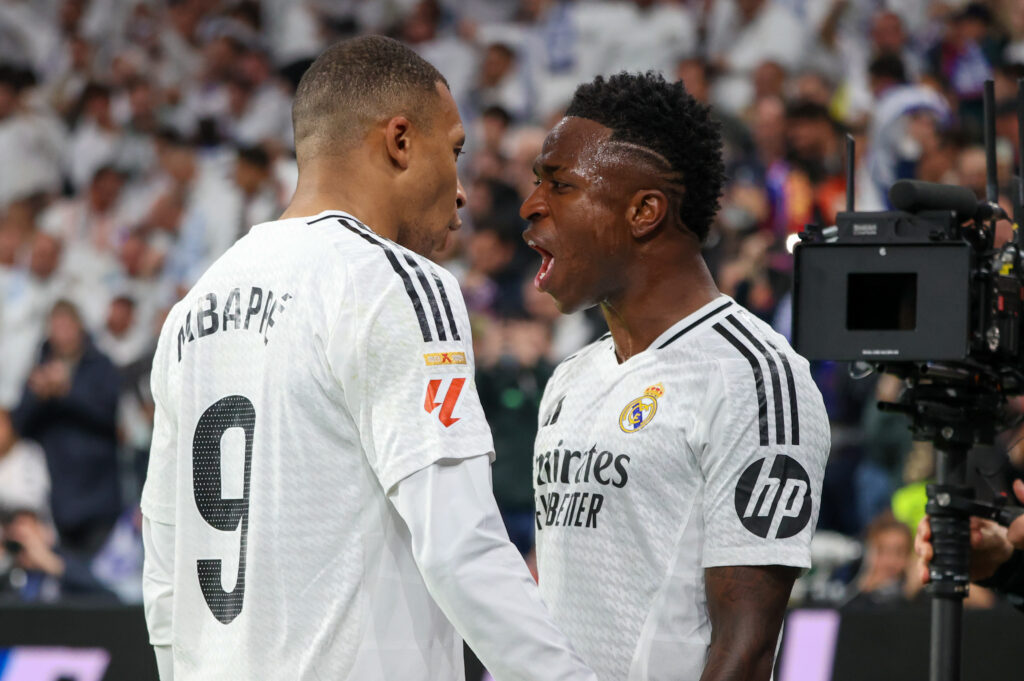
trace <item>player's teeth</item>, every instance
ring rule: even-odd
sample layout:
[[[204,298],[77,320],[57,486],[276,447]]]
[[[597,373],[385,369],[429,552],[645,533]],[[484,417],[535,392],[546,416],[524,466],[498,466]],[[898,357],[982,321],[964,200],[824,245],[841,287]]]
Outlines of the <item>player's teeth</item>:
[[[535,246],[535,242],[531,240],[527,242],[529,247],[533,247]]]

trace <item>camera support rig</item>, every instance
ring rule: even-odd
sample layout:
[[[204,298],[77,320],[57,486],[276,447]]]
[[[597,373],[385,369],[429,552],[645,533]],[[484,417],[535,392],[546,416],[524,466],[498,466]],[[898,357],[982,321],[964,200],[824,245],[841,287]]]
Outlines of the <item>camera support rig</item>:
[[[796,250],[794,301],[794,346],[809,359],[852,360],[901,378],[906,386],[897,403],[878,403],[881,410],[908,414],[914,439],[934,444],[935,479],[926,489],[934,553],[929,569],[932,603],[929,681],[960,681],[962,674],[962,607],[969,590],[970,516],[980,516],[1007,526],[1024,512],[1007,493],[995,503],[980,503],[966,484],[967,455],[973,445],[994,443],[996,433],[1011,427],[1006,398],[1024,394],[1024,243],[1018,229],[1024,222],[1024,168],[1014,184],[1012,240],[996,248],[996,222],[1008,217],[999,204],[996,167],[993,81],[984,83],[984,123],[986,162],[986,196],[983,202],[968,188],[902,180],[890,187],[889,198],[896,211],[854,212],[854,153],[852,137],[847,136],[847,205],[832,227],[808,225]],[[1024,164],[1024,79],[1019,79],[1017,92],[1018,158]],[[801,287],[801,278],[816,282],[813,287]],[[952,287],[950,282],[964,282],[965,288]],[[825,324],[817,312],[827,310]]]
[[[993,375],[987,368],[959,365],[926,364],[879,365],[877,369],[903,378],[906,386],[899,403],[879,402],[882,411],[905,413],[911,418],[914,440],[932,442],[935,452],[935,482],[927,486],[928,501],[926,510],[930,518],[934,555],[929,567],[929,591],[933,597],[930,651],[930,681],[958,681],[961,675],[962,603],[969,589],[970,516],[980,516],[1008,526],[1024,510],[1006,506],[1007,497],[1000,503],[984,503],[974,500],[974,490],[965,484],[967,453],[975,444],[991,444],[997,431],[1005,425],[1006,377]]]

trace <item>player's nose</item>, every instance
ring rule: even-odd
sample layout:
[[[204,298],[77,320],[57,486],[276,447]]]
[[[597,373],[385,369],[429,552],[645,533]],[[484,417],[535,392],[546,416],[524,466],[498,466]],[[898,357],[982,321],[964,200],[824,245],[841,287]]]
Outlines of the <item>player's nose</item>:
[[[520,217],[530,222],[534,222],[546,216],[547,214],[547,206],[539,194],[540,187],[538,185],[523,203],[520,209]]]
[[[467,196],[464,188],[461,182],[461,180],[457,179],[457,183],[456,206],[458,210],[464,207],[467,201]]]

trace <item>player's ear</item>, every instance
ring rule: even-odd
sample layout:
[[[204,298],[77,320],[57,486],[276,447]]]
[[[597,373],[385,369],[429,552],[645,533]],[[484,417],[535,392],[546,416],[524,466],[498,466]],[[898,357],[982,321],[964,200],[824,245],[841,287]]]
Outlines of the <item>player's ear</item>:
[[[404,116],[396,116],[388,120],[385,131],[385,142],[388,155],[394,165],[402,170],[407,169],[410,161],[412,129],[412,123]]]
[[[627,210],[627,222],[629,226],[631,236],[636,239],[643,239],[655,233],[665,220],[669,207],[668,197],[662,191],[655,189],[643,189],[635,192],[629,202]]]

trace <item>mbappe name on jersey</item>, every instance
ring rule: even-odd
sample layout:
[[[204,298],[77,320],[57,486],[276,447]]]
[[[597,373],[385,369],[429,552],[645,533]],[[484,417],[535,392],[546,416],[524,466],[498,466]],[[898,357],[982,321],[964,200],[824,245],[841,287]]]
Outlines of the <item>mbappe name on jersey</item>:
[[[255,330],[262,336],[265,346],[269,341],[269,334],[275,323],[274,315],[285,312],[285,304],[293,297],[289,292],[276,297],[273,290],[257,286],[247,287],[244,297],[246,301],[244,313],[242,307],[243,289],[237,286],[220,297],[214,291],[198,296],[188,311],[177,335],[178,362],[182,359],[183,346],[196,340],[229,330]],[[223,306],[218,305],[219,300],[223,300]],[[193,325],[193,311],[196,319]]]
[[[631,458],[625,454],[616,455],[606,450],[599,452],[596,443],[588,450],[559,449],[564,442],[560,441],[555,449],[537,455],[535,462],[538,509],[536,513],[537,530],[541,530],[545,527],[575,527],[596,528],[599,513],[604,506],[605,494],[596,492],[567,491],[563,492],[544,492],[540,489],[549,484],[576,484],[587,483],[616,488],[623,488],[629,480],[627,465]]]

